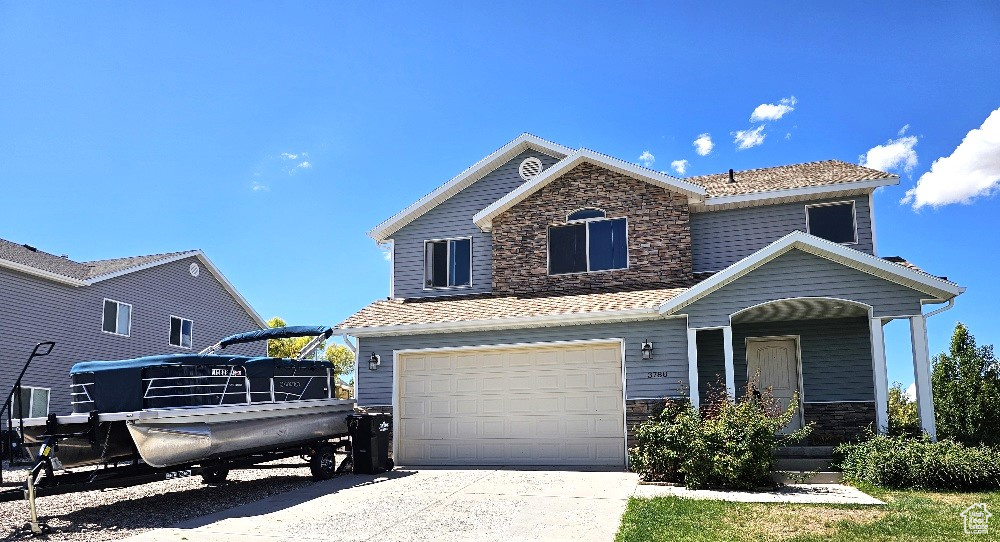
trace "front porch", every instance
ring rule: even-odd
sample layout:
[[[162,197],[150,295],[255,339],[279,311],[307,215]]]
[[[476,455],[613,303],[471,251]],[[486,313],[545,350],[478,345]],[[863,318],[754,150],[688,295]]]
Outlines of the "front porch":
[[[797,391],[800,409],[792,428],[811,423],[815,425],[809,441],[815,445],[831,445],[854,439],[870,428],[883,432],[888,428],[888,384],[882,328],[894,317],[876,316],[873,306],[856,301],[829,297],[797,297],[764,302],[729,314],[730,325],[697,327],[688,326],[690,399],[696,405],[704,403],[712,389],[724,388],[731,397],[744,393],[748,382],[758,374],[760,388],[772,388],[775,396],[787,401]],[[933,405],[930,394],[930,367],[924,314],[905,317],[910,322],[914,374],[920,420],[924,431],[935,437]]]

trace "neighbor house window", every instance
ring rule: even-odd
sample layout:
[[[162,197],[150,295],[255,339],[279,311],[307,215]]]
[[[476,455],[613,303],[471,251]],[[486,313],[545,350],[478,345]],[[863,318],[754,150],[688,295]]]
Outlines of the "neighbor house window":
[[[192,346],[192,330],[193,324],[191,320],[173,316],[171,316],[170,320],[169,345],[190,349]]]
[[[549,275],[623,269],[627,267],[627,224],[625,218],[607,219],[604,211],[593,209],[582,209],[568,215],[566,224],[550,226],[548,230]]]
[[[463,287],[471,285],[471,237],[462,239],[453,239],[425,241],[425,288],[436,288]]]
[[[114,334],[126,336],[130,335],[131,316],[132,308],[130,304],[119,302],[105,298],[103,310],[103,322],[102,327],[103,331]]]
[[[807,232],[811,234],[836,243],[849,244],[857,243],[855,211],[855,206],[853,201],[813,205],[806,205],[807,225]]]
[[[44,417],[48,415],[50,390],[49,388],[45,388],[22,386],[20,390],[20,396],[16,395],[12,397],[12,408],[13,416],[19,418],[31,418]]]

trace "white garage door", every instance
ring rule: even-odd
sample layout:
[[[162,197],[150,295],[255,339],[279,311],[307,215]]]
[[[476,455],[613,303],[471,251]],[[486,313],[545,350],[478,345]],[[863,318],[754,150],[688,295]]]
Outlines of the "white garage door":
[[[609,343],[466,350],[445,350],[401,354],[398,359],[397,463],[404,465],[624,465],[624,426],[620,342]]]

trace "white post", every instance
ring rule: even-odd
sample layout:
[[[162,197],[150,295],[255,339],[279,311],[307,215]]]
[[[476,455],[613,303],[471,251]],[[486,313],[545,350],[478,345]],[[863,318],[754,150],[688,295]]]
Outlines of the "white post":
[[[870,332],[873,372],[874,394],[876,405],[876,430],[884,435],[888,429],[888,383],[882,320],[878,318],[870,318]]]
[[[688,348],[687,349],[688,357],[690,402],[696,409],[699,405],[699,395],[698,366],[697,361],[698,355],[696,339],[697,337],[697,330],[688,328],[687,333]]]
[[[735,398],[736,394],[734,367],[734,359],[732,339],[732,326],[724,326],[722,329],[723,333],[725,368],[725,376],[727,392],[729,396]]]
[[[925,317],[921,315],[910,317],[911,336],[918,414],[922,430],[928,434],[932,440],[936,440],[936,431],[934,410],[931,390],[930,373],[930,360]]]

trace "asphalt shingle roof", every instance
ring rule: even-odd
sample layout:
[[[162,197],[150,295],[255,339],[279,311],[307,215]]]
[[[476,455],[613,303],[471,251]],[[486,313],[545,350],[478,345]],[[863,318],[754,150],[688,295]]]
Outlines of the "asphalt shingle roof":
[[[183,253],[178,252],[82,262],[73,261],[66,257],[54,255],[37,249],[28,245],[19,244],[0,238],[0,259],[12,262],[73,279],[84,280],[169,258]]]
[[[837,160],[821,161],[733,172],[735,182],[729,183],[729,172],[709,175],[690,177],[685,180],[703,187],[707,190],[709,197],[731,196],[798,188],[833,185],[852,182],[890,178],[894,175],[877,170]]]
[[[546,296],[476,295],[435,298],[409,299],[387,299],[375,301],[337,326],[342,329],[488,320],[522,317],[566,315],[600,312],[655,308],[686,290],[686,288],[662,288],[658,289],[552,295]]]

